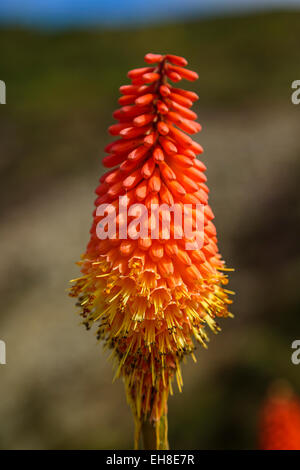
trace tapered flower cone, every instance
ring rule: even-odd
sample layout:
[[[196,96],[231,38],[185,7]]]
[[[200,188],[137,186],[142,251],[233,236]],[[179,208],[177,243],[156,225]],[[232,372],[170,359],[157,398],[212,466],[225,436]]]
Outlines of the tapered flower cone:
[[[279,386],[271,392],[263,407],[260,418],[260,440],[259,445],[261,450],[300,450],[300,399],[288,388]]]
[[[147,420],[156,430],[156,448],[167,447],[167,400],[175,377],[180,391],[183,385],[180,364],[185,355],[193,356],[196,341],[205,347],[207,340],[206,325],[215,333],[220,329],[215,318],[231,316],[228,310],[230,292],[222,287],[228,283],[225,267],[217,248],[216,230],[212,220],[214,216],[209,204],[204,164],[196,158],[204,150],[187,134],[196,134],[202,127],[196,122],[197,116],[190,108],[199,97],[193,92],[174,87],[168,81],[197,80],[197,74],[185,68],[187,63],[184,58],[172,55],[146,54],[145,59],[149,66],[132,70],[128,74],[132,84],[121,86],[120,108],[113,115],[119,122],[109,128],[110,135],[119,137],[105,149],[108,154],[103,160],[103,165],[111,169],[100,178],[90,240],[81,262],[82,277],[76,280],[70,294],[78,298],[84,324],[89,328],[95,323],[98,327],[98,338],[104,340],[107,347],[111,348],[116,367],[115,377],[123,376],[128,401],[132,408],[136,422],[136,448],[140,427]],[[151,213],[140,220],[139,231],[134,221],[134,207],[138,202],[148,209],[162,205],[181,208],[193,229],[192,235],[188,237],[179,221],[171,217],[168,233],[161,225],[161,215],[158,220]],[[107,212],[111,214],[116,230],[115,236],[104,238],[98,234],[108,222]],[[203,227],[200,244],[193,243],[201,231],[198,231],[196,206],[203,207]],[[98,210],[104,206],[110,207],[105,214]]]

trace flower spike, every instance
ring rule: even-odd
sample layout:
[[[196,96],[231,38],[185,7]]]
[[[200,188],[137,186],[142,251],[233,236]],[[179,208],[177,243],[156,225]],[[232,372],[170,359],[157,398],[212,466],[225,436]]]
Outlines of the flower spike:
[[[196,93],[175,87],[169,82],[178,83],[183,79],[193,81],[199,76],[186,68],[187,62],[183,57],[148,53],[144,58],[148,66],[131,70],[128,74],[131,84],[120,87],[120,108],[112,114],[118,122],[109,127],[109,133],[117,139],[107,146],[103,164],[109,171],[102,177],[96,190],[97,196],[90,240],[81,261],[82,278],[75,280],[70,295],[78,298],[84,325],[89,329],[96,323],[98,336],[112,352],[116,367],[115,378],[122,377],[125,383],[126,394],[136,421],[135,447],[138,447],[139,431],[146,421],[156,429],[156,449],[166,448],[167,402],[175,378],[180,391],[183,385],[180,364],[185,356],[190,355],[194,358],[195,341],[205,347],[208,340],[206,330],[207,325],[215,334],[220,330],[215,318],[232,316],[228,310],[230,292],[222,287],[228,282],[225,266],[218,251],[214,215],[208,203],[208,189],[206,185],[205,165],[196,158],[204,149],[189,136],[201,131],[201,126],[196,122],[197,116],[190,108],[198,98]],[[181,221],[166,212],[168,207],[179,208],[193,231],[187,235]],[[136,203],[147,209],[163,205],[164,209],[158,218],[148,211],[146,218],[136,213]],[[111,222],[117,228],[113,236],[99,236],[99,232]],[[196,205],[203,208],[202,230],[198,228]],[[169,220],[169,231],[162,225],[162,219]],[[194,245],[198,236],[202,243]],[[139,216],[139,224],[134,218]]]

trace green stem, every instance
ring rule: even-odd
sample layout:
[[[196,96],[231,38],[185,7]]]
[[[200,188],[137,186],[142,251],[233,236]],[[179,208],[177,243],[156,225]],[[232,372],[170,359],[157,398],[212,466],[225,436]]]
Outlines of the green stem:
[[[163,415],[159,421],[155,423],[151,423],[150,421],[144,421],[142,425],[142,429],[143,445],[145,450],[169,450],[168,435],[168,426],[167,415]]]

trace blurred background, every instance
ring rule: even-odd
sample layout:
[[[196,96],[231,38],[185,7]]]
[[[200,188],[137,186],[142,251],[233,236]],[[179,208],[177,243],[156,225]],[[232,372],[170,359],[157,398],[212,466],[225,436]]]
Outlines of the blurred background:
[[[7,343],[7,365],[0,365],[0,449],[121,449],[132,448],[133,422],[121,381],[112,385],[112,368],[94,335],[80,326],[73,300],[67,297],[68,280],[79,275],[75,264],[87,243],[92,214],[95,188],[102,171],[103,148],[110,140],[106,128],[113,123],[112,113],[118,106],[118,87],[127,82],[126,70],[143,65],[143,57],[147,52],[170,53],[185,56],[200,78],[196,83],[184,83],[183,87],[196,91],[201,96],[195,107],[204,128],[197,140],[204,146],[203,162],[209,167],[207,173],[221,252],[228,264],[237,270],[231,274],[230,288],[237,292],[233,309],[235,319],[222,321],[222,334],[212,337],[207,352],[199,347],[196,366],[189,360],[183,368],[184,390],[169,399],[170,444],[172,449],[255,449],[257,445],[257,422],[261,405],[272,382],[280,377],[287,380],[300,395],[300,367],[291,363],[292,341],[300,338],[300,252],[299,247],[300,107],[291,103],[291,83],[300,77],[300,1],[153,0],[149,2],[131,1],[67,1],[2,0],[0,8],[0,79],[6,82],[8,104],[0,106],[1,234],[0,290],[1,294],[0,339]]]

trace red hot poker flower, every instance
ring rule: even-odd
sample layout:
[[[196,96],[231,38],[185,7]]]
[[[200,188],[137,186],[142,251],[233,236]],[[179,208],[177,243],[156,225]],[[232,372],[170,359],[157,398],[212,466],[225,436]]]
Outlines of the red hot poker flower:
[[[180,362],[188,353],[194,358],[194,340],[206,347],[207,335],[205,329],[206,324],[214,333],[220,329],[214,318],[231,316],[228,310],[230,292],[221,286],[228,283],[225,267],[217,248],[216,230],[212,221],[214,216],[208,202],[208,189],[206,185],[205,166],[197,157],[204,149],[189,136],[201,131],[201,125],[196,122],[197,114],[190,109],[198,97],[194,92],[175,87],[169,82],[180,82],[183,78],[194,82],[199,76],[186,68],[187,62],[184,58],[173,55],[147,54],[145,60],[148,66],[131,70],[128,74],[132,84],[120,86],[120,108],[112,114],[118,122],[109,128],[110,134],[118,138],[106,147],[107,156],[103,160],[103,165],[111,170],[100,177],[90,241],[81,262],[82,277],[76,280],[70,295],[78,297],[85,325],[90,328],[94,323],[98,324],[98,338],[103,339],[112,352],[117,364],[116,377],[122,376],[125,382],[126,394],[134,414],[138,432],[145,419],[157,425],[157,448],[166,447],[166,443],[161,436],[161,423],[166,422],[167,402],[174,376],[181,391],[182,385]],[[187,236],[179,222],[172,218],[168,234],[153,215],[148,215],[141,225],[148,223],[146,235],[134,237],[136,226],[131,227],[133,206],[138,202],[148,209],[156,205],[175,206],[182,209],[195,234],[197,229],[195,205],[203,205],[202,244],[187,248],[189,243],[195,241],[195,236]],[[98,208],[108,204],[118,231],[112,238],[100,239],[98,231],[108,221]],[[121,209],[119,197],[125,197],[125,212]],[[154,238],[152,229],[158,229]]]
[[[263,450],[300,450],[300,400],[289,390],[276,390],[269,398],[264,405],[261,415],[260,424],[260,448]]]

